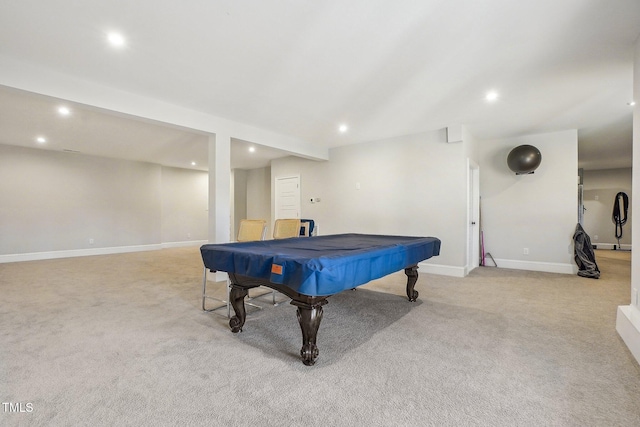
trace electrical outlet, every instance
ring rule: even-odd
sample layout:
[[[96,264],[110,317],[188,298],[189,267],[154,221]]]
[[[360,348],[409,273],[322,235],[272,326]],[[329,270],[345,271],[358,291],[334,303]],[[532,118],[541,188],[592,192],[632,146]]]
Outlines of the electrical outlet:
[[[529,248],[523,248],[523,254],[525,255],[529,255]]]
[[[92,245],[94,244],[94,239],[92,238],[89,239],[89,244]]]
[[[597,235],[592,236],[594,237],[594,240],[598,240],[599,238],[599,236]]]

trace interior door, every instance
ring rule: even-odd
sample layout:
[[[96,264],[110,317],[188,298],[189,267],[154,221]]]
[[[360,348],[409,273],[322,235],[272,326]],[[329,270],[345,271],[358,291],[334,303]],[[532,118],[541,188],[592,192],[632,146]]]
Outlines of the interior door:
[[[275,183],[275,219],[294,218],[300,218],[300,176],[293,176],[291,177],[286,177],[276,178]]]
[[[468,199],[468,207],[467,250],[467,274],[472,270],[480,265],[480,251],[479,247],[480,235],[480,226],[479,222],[480,210],[479,179],[479,167],[469,160],[468,165],[468,185],[467,189]]]

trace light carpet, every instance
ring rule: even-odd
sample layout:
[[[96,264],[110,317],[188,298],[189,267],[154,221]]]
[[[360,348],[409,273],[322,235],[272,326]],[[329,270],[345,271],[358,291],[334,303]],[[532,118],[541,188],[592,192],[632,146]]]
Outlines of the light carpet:
[[[301,335],[293,305],[272,306],[265,297],[263,310],[251,310],[242,333],[231,334],[225,317],[200,310],[202,264],[197,247],[136,253],[6,264],[0,264],[0,399],[5,403],[31,405],[32,411],[15,412],[0,406],[0,426],[102,425],[322,426],[640,426],[640,368],[615,331],[616,306],[630,304],[630,253],[596,251],[603,277],[597,281],[576,276],[482,267],[463,279],[421,273],[416,288],[421,294],[417,303],[409,303],[404,294],[406,278],[402,272],[329,298],[318,336],[320,355],[314,367],[303,366],[299,358]]]

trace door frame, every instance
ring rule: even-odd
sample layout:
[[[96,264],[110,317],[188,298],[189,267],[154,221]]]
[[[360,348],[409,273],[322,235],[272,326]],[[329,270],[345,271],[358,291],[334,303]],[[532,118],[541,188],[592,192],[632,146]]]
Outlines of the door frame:
[[[465,276],[480,265],[480,189],[479,183],[480,167],[472,160],[467,157],[467,222],[466,257]]]
[[[273,221],[275,222],[276,219],[278,219],[278,208],[279,186],[281,181],[287,179],[297,179],[298,199],[298,203],[297,207],[298,217],[299,219],[301,216],[301,185],[300,175],[291,175],[287,176],[274,177],[274,194],[273,201],[274,199],[273,212]]]

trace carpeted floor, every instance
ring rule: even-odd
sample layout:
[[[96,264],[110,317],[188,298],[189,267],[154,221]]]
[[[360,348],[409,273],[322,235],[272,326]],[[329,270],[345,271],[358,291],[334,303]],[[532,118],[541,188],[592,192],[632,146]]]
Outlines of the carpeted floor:
[[[442,426],[640,426],[640,368],[615,331],[616,307],[630,303],[630,252],[596,251],[602,279],[484,267],[475,270],[465,279],[423,274],[418,279],[419,302],[410,304],[404,295],[405,275],[399,273],[330,298],[319,332],[320,357],[315,367],[304,366],[299,359],[301,336],[293,305],[271,306],[265,298],[263,311],[250,311],[243,333],[231,334],[225,317],[200,310],[202,264],[197,247],[138,253],[6,264],[0,264],[0,425],[48,426],[55,425],[217,425]]]

